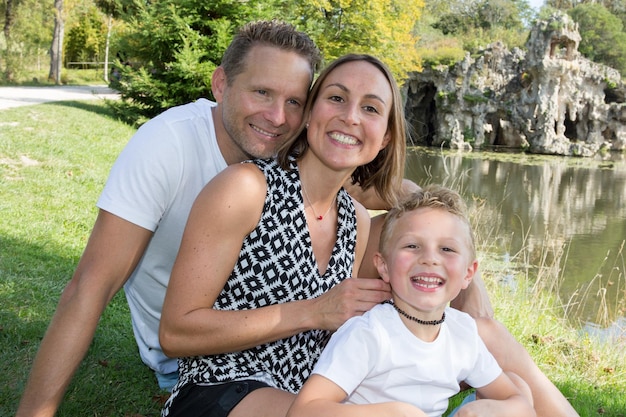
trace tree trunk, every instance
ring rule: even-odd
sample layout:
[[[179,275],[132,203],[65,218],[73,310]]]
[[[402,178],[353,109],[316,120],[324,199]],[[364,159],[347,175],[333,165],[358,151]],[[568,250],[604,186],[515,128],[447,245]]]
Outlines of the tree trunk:
[[[110,14],[108,15],[107,30],[105,49],[104,72],[104,81],[108,83],[109,81],[109,69],[108,71],[109,63],[109,55],[110,39],[112,27],[112,15]]]
[[[14,70],[12,60],[12,48],[11,31],[14,21],[14,14],[13,10],[14,2],[13,0],[6,0],[5,19],[3,30],[5,38],[6,43],[5,58],[5,80],[9,82],[13,81],[14,75]]]
[[[62,64],[63,46],[64,28],[63,5],[63,0],[54,0],[55,14],[55,23],[52,42],[50,50],[50,70],[48,78],[55,81],[56,84],[61,84],[61,74]]]

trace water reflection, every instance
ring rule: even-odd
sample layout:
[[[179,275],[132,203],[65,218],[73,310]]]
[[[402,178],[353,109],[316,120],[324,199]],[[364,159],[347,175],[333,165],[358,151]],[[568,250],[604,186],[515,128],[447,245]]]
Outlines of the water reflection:
[[[494,250],[503,257],[510,256],[536,270],[539,265],[549,266],[554,257],[561,260],[551,275],[560,274],[562,278],[558,291],[563,303],[569,303],[568,315],[586,322],[605,325],[622,322],[625,315],[626,296],[625,269],[626,250],[624,243],[626,236],[626,155],[612,155],[611,160],[595,161],[587,159],[516,154],[503,154],[494,152],[462,153],[417,147],[409,150],[407,162],[407,176],[419,184],[442,183],[459,190],[471,205],[482,200],[491,219],[487,224],[494,229],[485,231],[495,243]]]
[[[602,341],[607,342],[612,342],[619,339],[623,339],[624,337],[626,326],[626,318],[620,317],[614,322],[606,328],[602,328],[594,323],[585,323],[581,331],[594,337]]]

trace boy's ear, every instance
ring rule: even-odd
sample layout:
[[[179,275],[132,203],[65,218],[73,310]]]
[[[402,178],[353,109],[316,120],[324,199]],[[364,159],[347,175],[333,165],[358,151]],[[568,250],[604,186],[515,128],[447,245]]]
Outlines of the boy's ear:
[[[478,262],[475,258],[468,266],[466,275],[463,280],[463,284],[462,289],[466,289],[470,284],[475,274],[478,269]]]
[[[383,256],[380,252],[376,252],[373,258],[373,262],[375,266],[378,271],[379,275],[383,280],[384,282],[389,283],[389,275],[387,265],[385,260]]]

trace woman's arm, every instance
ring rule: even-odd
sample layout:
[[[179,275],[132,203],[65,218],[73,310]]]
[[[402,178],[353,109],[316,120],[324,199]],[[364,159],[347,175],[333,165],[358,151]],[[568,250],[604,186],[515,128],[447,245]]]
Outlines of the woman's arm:
[[[175,357],[214,354],[246,349],[312,329],[335,330],[349,318],[362,313],[388,297],[388,291],[382,280],[346,280],[321,296],[314,299],[278,304],[256,309],[235,311],[223,311],[212,308],[233,269],[245,237],[257,224],[261,216],[266,194],[266,179],[254,164],[238,164],[228,168],[218,175],[203,189],[192,208],[165,298],[159,333],[161,346],[166,354]]]
[[[311,321],[304,302],[286,303],[253,310],[231,311],[220,311],[212,308],[233,269],[246,235],[252,231],[260,219],[266,195],[266,180],[261,171],[253,164],[237,164],[226,169],[207,184],[196,199],[190,214],[165,298],[160,327],[160,342],[165,353],[171,356],[189,356],[237,351],[289,336],[308,329]]]
[[[344,185],[344,187],[348,193],[368,210],[389,210],[391,207],[384,201],[380,197],[376,192],[375,187],[370,187],[369,189],[365,190],[358,185],[353,184],[350,178]],[[408,195],[421,189],[416,183],[408,179],[403,179],[400,192],[400,198]]]
[[[479,270],[474,275],[472,281],[468,287],[460,292],[458,296],[451,302],[451,307],[467,313],[474,318],[484,317],[489,318],[494,318],[494,311],[491,303],[484,283]]]

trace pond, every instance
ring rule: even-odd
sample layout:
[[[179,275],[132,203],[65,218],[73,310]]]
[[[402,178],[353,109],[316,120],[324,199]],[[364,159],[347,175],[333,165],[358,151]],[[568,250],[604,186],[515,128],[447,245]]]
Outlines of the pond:
[[[552,274],[556,285],[550,287],[563,303],[567,317],[581,325],[585,330],[597,334],[626,334],[626,247],[626,154],[610,154],[603,159],[575,158],[490,151],[464,152],[417,147],[408,149],[406,176],[419,184],[438,183],[457,189],[471,206],[479,203],[488,220],[479,222],[482,229],[475,232],[479,238],[487,235],[492,242],[489,252],[514,265],[525,266],[531,277],[536,279],[538,271],[555,264]]]

